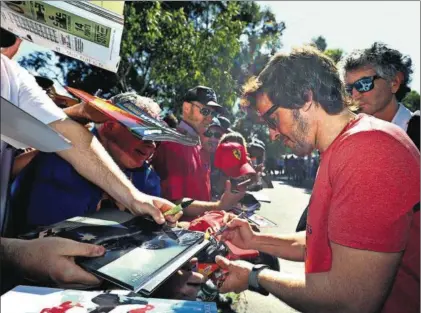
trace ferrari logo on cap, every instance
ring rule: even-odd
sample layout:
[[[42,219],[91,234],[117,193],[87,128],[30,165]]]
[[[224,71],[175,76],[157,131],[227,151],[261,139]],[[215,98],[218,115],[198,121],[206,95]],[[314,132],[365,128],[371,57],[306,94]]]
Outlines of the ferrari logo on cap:
[[[233,152],[234,157],[238,159],[239,161],[241,158],[241,151],[238,149],[234,149]]]

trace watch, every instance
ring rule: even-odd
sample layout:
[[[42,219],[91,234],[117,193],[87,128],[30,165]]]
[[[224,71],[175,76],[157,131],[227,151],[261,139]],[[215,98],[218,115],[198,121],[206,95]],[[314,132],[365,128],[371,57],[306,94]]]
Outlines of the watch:
[[[258,276],[261,271],[270,267],[267,265],[262,264],[258,264],[253,266],[252,270],[249,275],[248,280],[248,289],[252,291],[257,292],[261,294],[266,296],[270,294],[265,289],[261,287],[258,281]]]

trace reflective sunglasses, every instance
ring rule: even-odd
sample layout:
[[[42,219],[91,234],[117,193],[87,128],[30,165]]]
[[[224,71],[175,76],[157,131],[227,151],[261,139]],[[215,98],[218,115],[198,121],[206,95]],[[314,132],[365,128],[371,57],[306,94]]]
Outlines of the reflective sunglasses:
[[[277,125],[275,119],[274,120],[271,116],[279,107],[275,105],[274,104],[268,111],[263,114],[260,115],[259,111],[258,114],[262,119],[268,126],[269,128],[273,130],[277,130]]]
[[[203,134],[205,137],[210,138],[214,137],[216,139],[220,139],[222,137],[222,133],[220,132],[213,132],[208,129],[209,130],[206,130]]]
[[[200,113],[205,117],[209,116],[210,115],[214,118],[218,117],[219,116],[219,112],[218,114],[217,112],[205,107],[201,107],[198,105],[194,103],[191,103],[194,105],[200,108]]]
[[[376,75],[368,77],[363,77],[359,79],[352,84],[346,84],[345,88],[347,93],[352,96],[352,92],[354,88],[360,93],[364,93],[369,91],[373,89],[374,87],[374,80],[375,80],[382,77]]]

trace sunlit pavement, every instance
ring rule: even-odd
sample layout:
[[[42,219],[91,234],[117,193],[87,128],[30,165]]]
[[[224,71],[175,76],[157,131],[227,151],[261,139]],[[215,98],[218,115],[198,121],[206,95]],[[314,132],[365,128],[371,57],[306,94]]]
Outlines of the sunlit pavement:
[[[263,203],[259,213],[263,216],[277,223],[279,227],[273,228],[267,228],[262,230],[262,232],[269,233],[287,233],[294,232],[298,221],[304,209],[307,205],[309,201],[311,190],[311,183],[307,182],[304,184],[307,188],[290,185],[287,180],[273,181],[274,189],[264,189],[262,192],[266,194],[272,201],[272,203]],[[257,312],[268,313],[287,313],[298,312],[271,295],[267,297],[248,291],[241,294],[240,299],[234,308],[236,313],[242,313],[246,312],[253,313]],[[282,260],[280,260],[281,270],[296,275],[300,275],[304,276],[304,264]]]

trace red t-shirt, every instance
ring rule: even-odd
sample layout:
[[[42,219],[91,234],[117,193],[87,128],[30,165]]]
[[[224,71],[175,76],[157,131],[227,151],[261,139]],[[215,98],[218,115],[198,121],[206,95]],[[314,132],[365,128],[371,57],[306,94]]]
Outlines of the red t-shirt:
[[[211,197],[210,172],[210,161],[208,155],[202,152],[202,145],[192,146],[186,146],[181,144],[170,142],[162,142],[155,153],[152,164],[160,177],[161,181],[161,191],[162,197],[171,200],[178,200],[186,197],[203,201],[210,201]],[[185,131],[186,127],[190,133],[192,130],[188,125],[182,122],[183,127],[178,130]]]
[[[331,270],[332,258],[330,242],[353,248],[382,252],[397,252],[406,250],[391,292],[383,309],[382,313],[413,312],[419,312],[420,298],[419,273],[419,235],[419,219],[413,222],[413,206],[420,201],[420,155],[418,150],[403,130],[392,124],[361,113],[357,118],[348,125],[321,156],[321,160],[310,203],[307,224],[306,259],[305,263],[306,273],[325,272]]]

